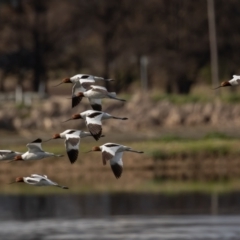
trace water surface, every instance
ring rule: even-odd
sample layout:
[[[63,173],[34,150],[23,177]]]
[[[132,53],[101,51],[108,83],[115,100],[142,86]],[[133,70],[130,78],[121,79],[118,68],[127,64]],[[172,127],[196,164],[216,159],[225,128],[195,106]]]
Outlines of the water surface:
[[[168,195],[148,193],[114,193],[67,195],[0,195],[0,240],[53,240],[62,239],[66,240],[77,239],[84,240],[90,239],[107,240],[134,239],[189,240],[240,240],[240,193],[234,192],[220,195],[215,195],[200,193],[188,193],[172,195]]]
[[[236,240],[240,239],[240,228],[239,226],[240,220],[239,216],[161,216],[150,217],[142,216],[132,216],[130,217],[122,216],[108,218],[78,219],[66,220],[68,219],[47,219],[27,221],[0,221],[0,239],[10,240],[11,239],[28,240],[32,239],[39,240],[78,240],[96,239],[101,240],[143,239],[146,240],[150,239],[173,240]]]

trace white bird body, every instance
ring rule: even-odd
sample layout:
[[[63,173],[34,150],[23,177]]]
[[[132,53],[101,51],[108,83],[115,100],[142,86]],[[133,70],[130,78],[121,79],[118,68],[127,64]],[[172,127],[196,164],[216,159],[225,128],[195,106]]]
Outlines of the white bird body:
[[[91,99],[95,99],[110,98],[114,98],[116,97],[116,93],[114,92],[108,92],[106,88],[101,86],[93,85],[91,85],[89,89],[84,92],[83,93],[84,96]]]
[[[111,79],[105,79],[105,78],[92,75],[86,74],[77,74],[70,78],[70,79],[73,83],[78,81],[79,80],[85,80],[83,79],[90,80],[94,80],[94,81],[98,80],[109,81],[114,81]]]
[[[120,178],[123,170],[123,162],[122,160],[123,152],[126,151],[138,153],[144,153],[141,151],[137,151],[127,146],[122,145],[114,143],[107,143],[100,146],[94,147],[93,147],[92,151],[101,151],[102,153],[102,161],[105,166],[108,160],[110,161],[110,165],[114,174],[116,178]]]
[[[75,81],[73,82],[74,84],[72,88],[72,96],[74,96],[77,94],[75,93],[81,92],[85,92],[91,85],[96,83],[94,79],[93,78],[91,79],[80,79],[75,82]]]
[[[230,81],[229,79],[229,83],[233,86],[239,85],[240,83],[240,76],[236,75],[233,75],[233,77]]]
[[[80,92],[85,92],[90,86],[95,84],[97,82],[96,81],[100,80],[108,82],[113,81],[112,79],[105,79],[102,77],[95,76],[87,74],[78,74],[69,78],[65,78],[62,80],[63,81],[54,87],[56,87],[64,83],[71,83],[73,84],[72,91],[72,108],[79,104],[80,101],[79,98],[76,98],[77,93]],[[101,99],[89,99],[91,105],[94,110],[102,110],[101,107]]]
[[[77,93],[75,92],[74,96],[72,99],[72,106],[77,106],[81,101],[83,97],[84,97],[88,98],[91,105],[94,110],[96,110],[101,111],[102,109],[101,103],[101,99],[106,98],[114,99],[117,100],[121,101],[125,101],[127,100],[117,98],[115,92],[108,92],[108,91],[105,87],[94,85],[90,85],[88,89],[85,91],[80,91]]]
[[[16,155],[22,154],[21,152],[17,152],[10,150],[0,150],[0,160],[4,161],[5,160],[13,160]]]
[[[42,148],[41,144],[42,140],[40,139],[36,139],[36,140],[32,142],[27,144],[28,151],[23,154],[15,156],[14,160],[25,160],[23,161],[32,160],[38,160],[49,157],[53,156],[60,157],[63,155],[56,155],[56,154],[43,151]]]
[[[113,118],[114,119],[127,120],[127,118],[116,117],[109,114],[105,112],[92,110],[88,110],[83,112],[82,113],[73,115],[72,118],[69,119],[64,122],[75,119],[84,119],[89,131],[93,137],[97,140],[101,137],[102,133],[102,120]]]
[[[123,118],[119,118],[112,116],[112,115],[105,112],[92,110],[88,110],[86,111],[85,111],[81,113],[80,114],[82,119],[86,120],[89,117],[94,114],[98,114],[96,115],[101,116],[101,120],[103,120],[113,118],[121,119]]]
[[[38,160],[48,157],[55,156],[59,156],[52,153],[42,151],[44,152],[31,152],[27,151],[27,152],[21,155],[23,161],[24,160]]]
[[[85,92],[90,88],[92,84],[95,84],[95,80],[87,79],[81,79],[76,83],[75,83],[72,89],[72,108],[76,106],[80,103],[81,99],[76,95],[80,92]],[[90,104],[94,110],[102,110],[102,102],[101,98],[97,98],[96,97],[92,98],[88,98]]]
[[[66,130],[58,135],[60,135],[60,138],[65,139],[67,134],[69,134],[67,135],[73,134],[80,137],[81,138],[88,137],[86,136],[91,136],[91,134],[92,133],[79,130],[73,129],[70,129]]]
[[[49,139],[49,140],[58,138],[65,139],[65,146],[69,159],[72,164],[77,160],[80,146],[80,139],[88,136],[92,136],[90,132],[81,131],[81,130],[72,129],[68,129],[61,133],[54,134],[53,138]]]
[[[227,81],[224,81],[220,84],[221,85],[213,89],[214,90],[218,89],[222,87],[235,86],[239,85],[240,83],[240,76],[238,75],[233,75],[233,78],[231,80]]]
[[[76,91],[81,91],[83,92],[90,88],[90,86],[95,84],[96,82],[96,80],[111,81],[113,80],[111,79],[104,79],[104,78],[91,75],[82,74],[78,74],[70,78],[70,80],[74,85],[72,89],[72,91],[73,95]]]
[[[52,181],[45,175],[32,174],[30,177],[19,177],[13,182],[11,183],[23,182],[30,185],[39,186],[54,186],[59,187],[64,189],[68,189],[68,187],[62,186],[58,184],[57,183]]]

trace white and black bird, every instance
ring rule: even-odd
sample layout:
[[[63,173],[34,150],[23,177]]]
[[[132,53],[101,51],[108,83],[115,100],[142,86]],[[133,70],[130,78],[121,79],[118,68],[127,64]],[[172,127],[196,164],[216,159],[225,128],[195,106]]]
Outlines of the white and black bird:
[[[104,81],[108,81],[106,82],[115,81],[112,79],[105,79],[105,78],[92,75],[86,74],[78,74],[71,77],[69,77],[62,79],[62,81],[60,83],[53,87],[56,87],[64,83],[72,83],[74,84],[79,82],[79,80],[86,80],[86,83],[89,82],[92,84],[92,83],[96,83],[94,82],[99,80]],[[85,86],[86,88],[86,85]]]
[[[72,129],[68,129],[61,133],[58,133],[54,134],[52,138],[48,140],[45,141],[48,141],[54,139],[65,139],[65,146],[67,154],[69,159],[72,164],[77,160],[79,154],[80,142],[81,138],[84,138],[88,136],[92,136],[90,132],[81,131],[81,130]]]
[[[101,86],[94,85],[90,85],[90,87],[85,91],[81,91],[77,93],[74,94],[76,95],[72,98],[75,106],[79,104],[81,101],[83,97],[84,97],[88,98],[93,109],[94,107],[96,111],[98,109],[102,109],[101,103],[101,99],[106,98],[108,98],[116,100],[125,102],[127,100],[121,99],[116,97],[116,93],[114,92],[108,92],[108,91],[105,87]]]
[[[93,149],[88,152],[95,151],[101,151],[102,153],[102,160],[104,165],[106,165],[107,161],[110,161],[110,165],[113,172],[116,178],[120,178],[122,174],[123,170],[123,163],[122,158],[123,152],[127,151],[131,152],[140,153],[145,153],[142,151],[137,151],[127,146],[122,145],[114,143],[107,143],[105,144],[100,146],[96,146],[92,148]]]
[[[12,182],[9,184],[15,183],[19,183],[23,182],[30,185],[39,186],[53,186],[58,187],[64,189],[68,189],[68,187],[59,185],[58,183],[52,181],[45,175],[32,174],[30,177],[18,177]]]
[[[0,161],[9,160],[13,160],[16,155],[19,155],[23,153],[19,152],[18,152],[10,150],[0,150]]]
[[[81,92],[85,92],[86,90],[90,88],[90,86],[96,84],[96,80],[97,82],[98,80],[107,82],[114,81],[113,79],[107,79],[100,77],[95,76],[86,74],[78,74],[74,76],[69,78],[64,78],[62,81],[62,82],[55,86],[55,87],[60,85],[64,83],[71,83],[73,84],[72,91],[72,108],[78,105],[80,101],[79,98],[76,98],[77,93]],[[102,110],[101,105],[101,99],[89,99],[91,105],[94,110]]]
[[[126,120],[129,118],[123,117],[116,117],[109,114],[105,112],[92,110],[88,110],[81,113],[72,115],[72,117],[64,122],[66,122],[70,120],[80,119],[84,119],[87,127],[92,136],[97,140],[101,137],[102,133],[102,120],[109,119],[113,118],[112,119]]]
[[[236,86],[240,84],[240,76],[238,75],[233,75],[233,78],[231,80],[227,81],[223,81],[220,86],[219,86],[215,88],[214,89],[214,90],[222,87],[232,86]]]
[[[39,160],[45,158],[54,156],[57,157],[61,157],[64,155],[56,155],[56,154],[43,151],[42,146],[41,147],[42,140],[39,138],[32,142],[27,144],[28,151],[23,154],[17,155],[15,156],[13,161],[17,161],[21,160],[25,161],[30,160]]]

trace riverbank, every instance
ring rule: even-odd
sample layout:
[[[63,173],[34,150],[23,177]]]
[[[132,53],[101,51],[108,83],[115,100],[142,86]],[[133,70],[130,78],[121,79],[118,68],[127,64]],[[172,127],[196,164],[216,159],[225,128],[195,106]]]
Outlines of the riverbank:
[[[233,131],[240,127],[240,108],[239,99],[235,94],[228,96],[230,100],[226,101],[226,97],[218,98],[210,97],[205,93],[202,98],[196,98],[192,95],[184,96],[164,95],[152,93],[144,96],[141,92],[137,92],[132,95],[119,96],[126,99],[126,103],[119,102],[107,99],[103,103],[103,110],[115,116],[124,117],[128,117],[127,121],[112,120],[105,121],[103,133],[115,132],[116,134],[127,133],[133,134],[137,132],[143,132],[148,135],[152,135],[165,129],[192,128],[207,128],[224,131],[230,130],[234,134],[240,136],[239,132]],[[45,99],[37,99],[33,100],[31,106],[17,105],[10,101],[3,104],[0,110],[0,129],[15,131],[21,135],[29,135],[35,132],[42,133],[52,131],[56,132],[68,128],[75,128],[86,129],[84,121],[78,120],[70,121],[66,123],[62,123],[64,120],[69,119],[71,115],[90,109],[89,102],[85,99],[75,108],[71,109],[71,100],[67,99],[68,95],[52,95]]]
[[[171,136],[164,136],[157,139],[132,141],[123,141],[120,143],[130,146],[135,149],[144,151],[144,154],[124,153],[123,159],[124,165],[123,173],[121,179],[115,179],[113,174],[109,165],[103,167],[101,159],[101,153],[97,152],[89,153],[84,153],[96,145],[101,145],[110,139],[102,139],[97,142],[90,138],[82,141],[78,161],[72,165],[69,161],[65,152],[63,140],[57,140],[43,143],[43,149],[47,151],[66,155],[61,158],[50,158],[38,161],[24,162],[0,163],[0,185],[2,193],[16,194],[21,193],[27,194],[32,193],[39,193],[43,194],[56,193],[107,192],[160,192],[171,194],[182,192],[227,192],[240,190],[240,172],[239,149],[240,139],[221,134],[213,133],[199,139],[182,138]],[[68,191],[51,187],[47,188],[38,188],[21,184],[7,185],[17,176],[26,176],[33,173],[46,174],[53,180],[69,187]],[[15,143],[11,145],[12,149],[24,152],[26,149],[24,144]],[[8,144],[2,144],[3,149],[9,148]]]

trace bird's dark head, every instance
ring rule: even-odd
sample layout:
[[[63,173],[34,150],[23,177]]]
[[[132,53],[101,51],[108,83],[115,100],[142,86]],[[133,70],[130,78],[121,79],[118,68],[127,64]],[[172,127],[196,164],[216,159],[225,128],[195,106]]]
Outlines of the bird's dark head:
[[[53,135],[52,139],[56,139],[61,138],[59,133],[57,133]]]
[[[21,155],[17,155],[14,157],[14,161],[19,161],[23,160]]]
[[[24,181],[23,177],[17,177],[15,180],[15,182],[24,182]]]
[[[70,78],[64,78],[63,80],[62,78],[62,83],[71,83],[71,82]]]
[[[79,92],[75,95],[78,97],[84,97],[84,93],[83,92]]]
[[[220,86],[223,87],[231,86],[232,85],[228,82],[230,81],[226,81],[222,82]]]
[[[72,114],[72,119],[81,119],[83,117],[79,114],[74,114],[73,116]]]
[[[101,151],[100,147],[98,146],[94,146],[93,148],[92,146],[92,151]]]

